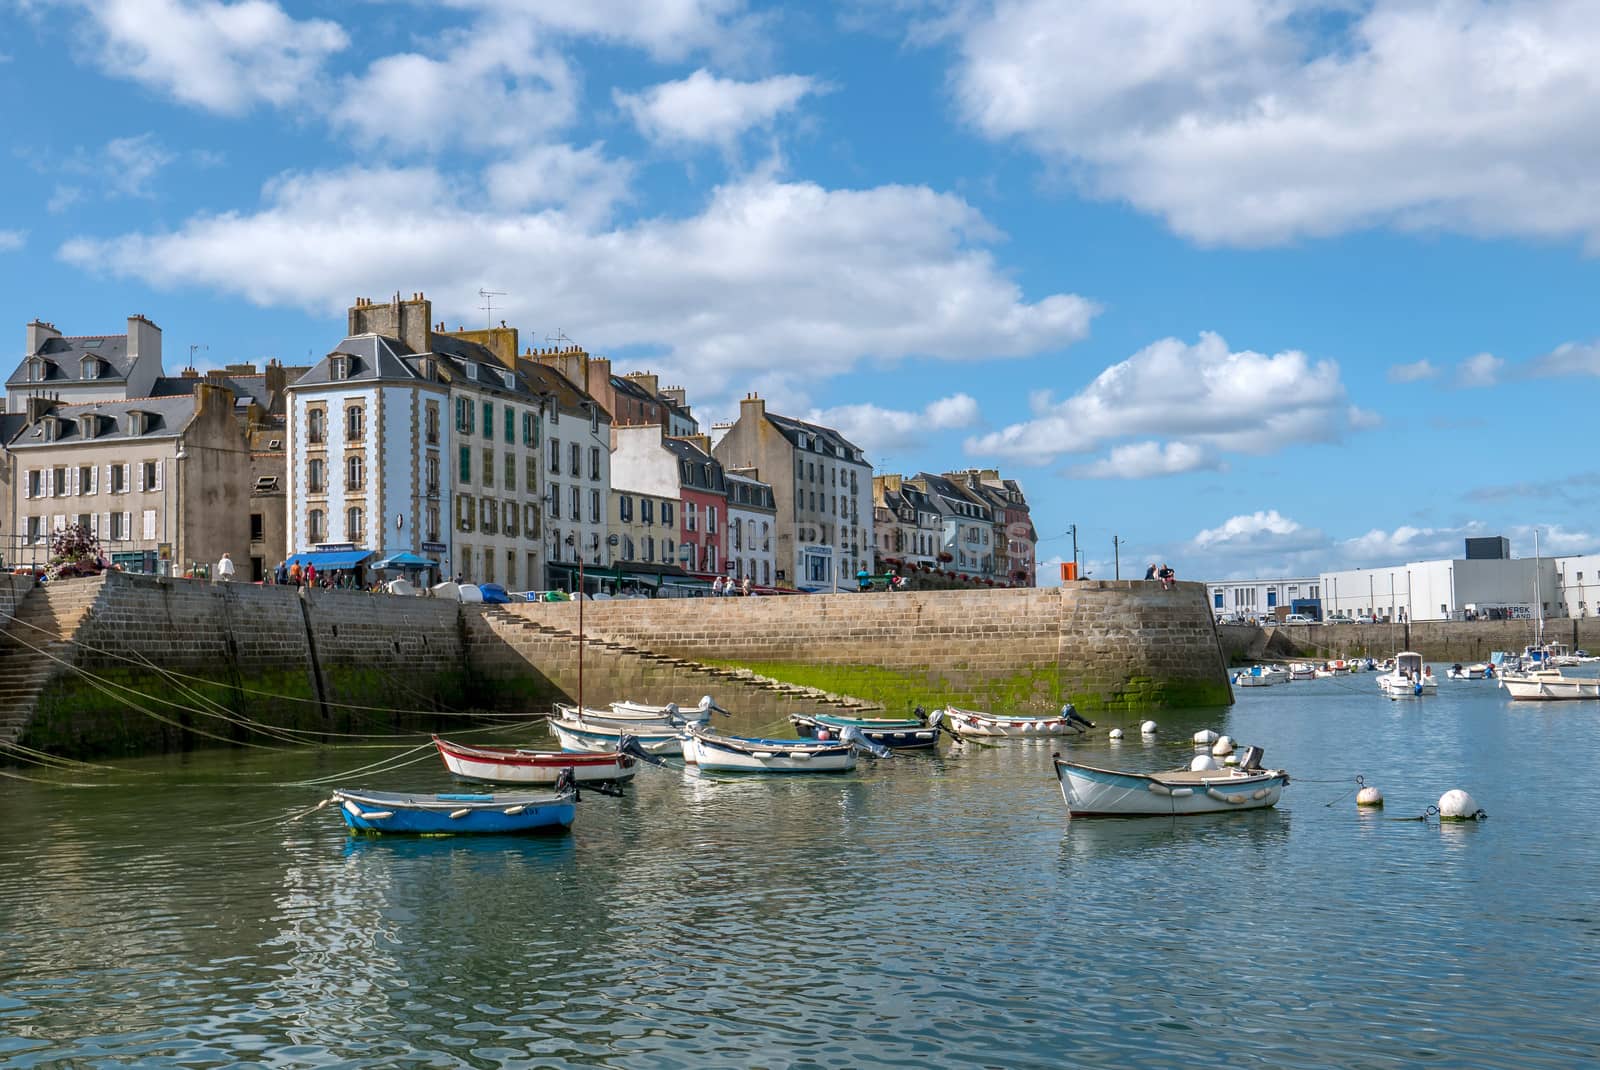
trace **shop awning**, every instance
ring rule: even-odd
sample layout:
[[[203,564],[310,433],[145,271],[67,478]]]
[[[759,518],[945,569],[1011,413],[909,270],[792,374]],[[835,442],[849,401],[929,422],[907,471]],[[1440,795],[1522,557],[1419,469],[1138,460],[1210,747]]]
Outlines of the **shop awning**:
[[[308,565],[314,565],[319,572],[354,568],[373,556],[374,551],[362,550],[352,551],[321,551],[298,553],[286,559],[286,565],[291,566],[298,564],[303,568]]]
[[[370,567],[377,569],[439,569],[439,563],[409,552],[401,552],[373,563]]]

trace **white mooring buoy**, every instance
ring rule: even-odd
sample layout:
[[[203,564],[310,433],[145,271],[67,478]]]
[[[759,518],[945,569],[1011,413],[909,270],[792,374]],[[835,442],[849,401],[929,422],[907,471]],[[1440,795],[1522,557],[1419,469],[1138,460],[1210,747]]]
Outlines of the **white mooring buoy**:
[[[1123,730],[1119,728],[1112,728],[1109,733],[1109,739],[1113,741],[1120,741],[1123,737]]]
[[[1230,736],[1222,735],[1213,744],[1211,752],[1214,756],[1222,757],[1226,756],[1232,753],[1234,749],[1234,743]]]
[[[1215,759],[1208,755],[1201,754],[1194,757],[1190,764],[1190,770],[1195,772],[1217,770],[1219,767]]]
[[[1152,735],[1156,734],[1158,727],[1157,723],[1152,720],[1146,720],[1141,723],[1140,730],[1142,735]]]
[[[1194,733],[1193,742],[1197,745],[1209,745],[1215,742],[1219,738],[1218,733],[1210,729],[1206,729]]]
[[[1381,791],[1376,786],[1363,786],[1356,795],[1356,803],[1358,807],[1369,808],[1381,808],[1383,804],[1383,797]]]
[[[1239,762],[1239,756],[1235,753],[1231,752],[1224,756],[1223,761],[1224,765],[1229,766],[1237,766]]]
[[[1441,821],[1459,821],[1474,820],[1478,816],[1479,808],[1470,794],[1461,789],[1451,789],[1442,795],[1437,804]]]

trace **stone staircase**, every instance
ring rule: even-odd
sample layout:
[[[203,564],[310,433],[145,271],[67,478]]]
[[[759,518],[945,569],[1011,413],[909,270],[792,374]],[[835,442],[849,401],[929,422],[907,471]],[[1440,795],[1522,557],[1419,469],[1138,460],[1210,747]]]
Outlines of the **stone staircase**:
[[[0,630],[0,746],[19,741],[32,719],[39,697],[49,680],[63,669],[63,665],[38,651],[73,661],[72,638],[85,618],[89,616],[105,585],[102,577],[58,581],[33,587],[22,599],[13,618],[6,619]]]
[[[881,707],[853,697],[787,683],[743,669],[725,669],[689,659],[668,656],[633,645],[586,633],[583,638],[584,650],[655,663],[686,673],[692,681],[704,681],[704,690],[715,695],[715,686],[720,682],[768,693],[781,700],[789,700],[809,706],[854,711],[873,710]],[[579,638],[576,632],[532,621],[499,605],[482,606],[483,617],[493,629],[514,646],[517,633],[563,640],[576,644]]]

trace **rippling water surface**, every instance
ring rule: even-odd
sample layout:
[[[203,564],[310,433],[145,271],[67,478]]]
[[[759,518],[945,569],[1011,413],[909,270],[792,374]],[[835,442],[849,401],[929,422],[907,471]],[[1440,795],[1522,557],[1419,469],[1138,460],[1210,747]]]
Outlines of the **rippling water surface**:
[[[1597,835],[1600,703],[1510,704],[1492,684],[1443,682],[1437,699],[1387,701],[1366,675],[1241,691],[1233,709],[1164,713],[1160,741],[1072,746],[1085,760],[1146,770],[1186,763],[1191,732],[1208,726],[1260,745],[1296,778],[1278,810],[1190,820],[1067,821],[1045,744],[1015,744],[872,764],[850,778],[700,779],[646,767],[625,799],[586,794],[572,835],[553,839],[350,839],[328,809],[296,822],[240,827],[304,810],[326,793],[294,782],[372,762],[375,750],[213,753],[125,763],[115,771],[0,783],[0,1066],[694,1067],[913,1066],[1576,1067],[1600,1062],[1600,898]],[[1464,827],[1405,821],[1451,787],[1468,788],[1491,819]],[[391,789],[446,789],[450,781],[431,763],[356,784]],[[1359,816],[1346,793],[1358,771],[1387,794],[1383,815]]]

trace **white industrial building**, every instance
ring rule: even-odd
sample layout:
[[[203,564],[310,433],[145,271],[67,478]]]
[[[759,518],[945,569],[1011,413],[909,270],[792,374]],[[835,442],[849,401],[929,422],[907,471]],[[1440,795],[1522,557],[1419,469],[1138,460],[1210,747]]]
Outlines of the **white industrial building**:
[[[1600,558],[1511,558],[1507,539],[1498,537],[1466,540],[1466,557],[1322,573],[1326,618],[1362,618],[1401,621],[1523,618],[1579,615],[1579,602],[1587,611],[1600,591],[1595,574]],[[1579,575],[1589,576],[1590,595],[1583,594]]]
[[[1317,577],[1277,579],[1253,579],[1209,582],[1207,588],[1214,618],[1221,620],[1244,620],[1253,621],[1269,617],[1275,618],[1291,612],[1311,611],[1306,615],[1319,616],[1317,607],[1304,605],[1298,610],[1294,608],[1296,603],[1319,602],[1321,583]]]

